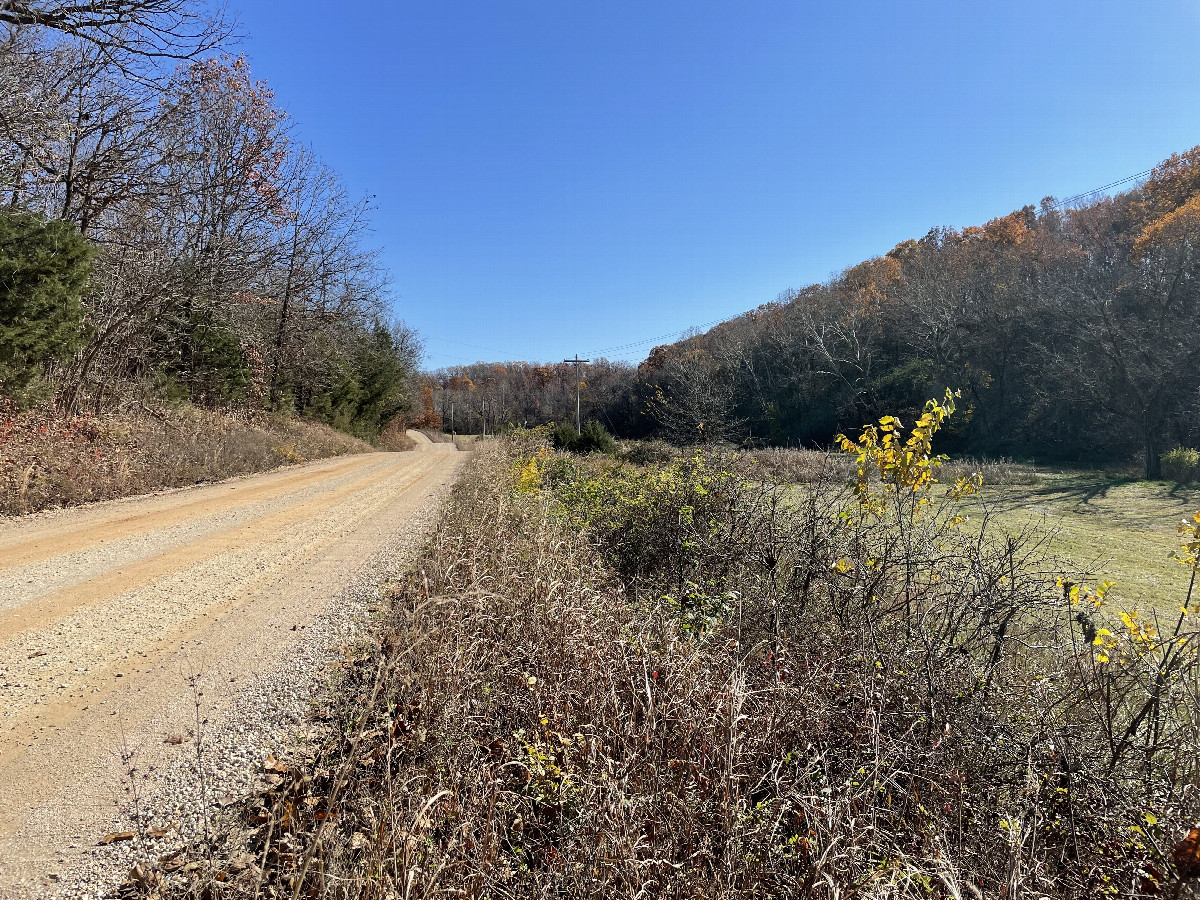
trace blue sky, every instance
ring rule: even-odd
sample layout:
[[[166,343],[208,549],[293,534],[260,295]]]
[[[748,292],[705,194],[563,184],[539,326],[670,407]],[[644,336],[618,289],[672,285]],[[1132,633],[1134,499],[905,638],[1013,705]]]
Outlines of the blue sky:
[[[1177,0],[976,3],[714,0],[546,0],[346,2],[336,6],[314,0],[231,0],[247,36],[241,48],[293,116],[297,134],[342,174],[352,191],[376,195],[376,236],[393,279],[395,313],[422,332],[430,368],[484,359],[556,360],[575,353],[639,360],[656,338],[744,311],[942,225],[974,225],[1051,194],[1064,198],[1149,168],[1169,154],[1200,143],[1200,3]]]

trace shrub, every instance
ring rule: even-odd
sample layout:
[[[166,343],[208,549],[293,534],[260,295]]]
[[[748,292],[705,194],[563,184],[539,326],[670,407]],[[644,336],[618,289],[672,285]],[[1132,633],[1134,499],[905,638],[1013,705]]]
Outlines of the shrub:
[[[680,456],[680,451],[678,447],[661,440],[640,440],[628,442],[620,451],[620,458],[634,465],[643,466],[670,462]]]
[[[552,441],[556,447],[575,453],[597,453],[613,454],[616,449],[616,443],[600,423],[594,420],[590,420],[583,425],[581,432],[577,433],[572,425],[564,423],[556,426],[551,435]]]
[[[1162,455],[1161,460],[1161,467],[1163,476],[1176,482],[1182,484],[1200,480],[1200,451],[1195,449],[1178,447]]]

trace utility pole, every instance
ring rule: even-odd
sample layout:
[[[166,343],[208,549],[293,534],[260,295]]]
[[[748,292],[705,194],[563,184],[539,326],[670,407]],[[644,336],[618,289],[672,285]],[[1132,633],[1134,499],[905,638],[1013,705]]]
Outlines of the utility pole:
[[[576,353],[575,358],[563,360],[567,364],[573,364],[575,368],[576,396],[576,415],[577,435],[581,435],[581,422],[580,413],[581,409],[580,394],[580,364],[590,363],[590,359],[580,359]]]

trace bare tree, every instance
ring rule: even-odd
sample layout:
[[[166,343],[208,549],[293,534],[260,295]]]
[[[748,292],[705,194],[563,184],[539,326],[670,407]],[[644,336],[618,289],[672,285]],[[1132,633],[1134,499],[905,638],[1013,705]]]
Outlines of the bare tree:
[[[734,436],[742,423],[732,416],[734,393],[732,380],[719,371],[719,362],[703,351],[693,351],[688,357],[671,359],[659,374],[651,404],[651,414],[663,432],[673,441],[688,444],[702,444],[726,441]]]
[[[0,23],[12,29],[25,28],[46,29],[91,45],[110,61],[127,65],[129,56],[145,58],[191,59],[216,49],[230,36],[231,28],[221,8],[208,9],[193,0],[34,0],[0,0]]]

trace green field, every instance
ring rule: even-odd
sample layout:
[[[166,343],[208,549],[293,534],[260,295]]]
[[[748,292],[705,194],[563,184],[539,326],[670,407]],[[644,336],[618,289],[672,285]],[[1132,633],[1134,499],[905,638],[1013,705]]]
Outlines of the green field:
[[[1118,582],[1111,596],[1123,607],[1177,609],[1186,593],[1191,571],[1169,556],[1181,543],[1175,528],[1200,508],[1200,489],[1101,473],[1044,474],[1037,485],[984,485],[980,501],[989,505],[998,522],[1010,530],[1030,525],[1050,538],[1048,553],[1060,560],[1065,571],[1091,574]]]

